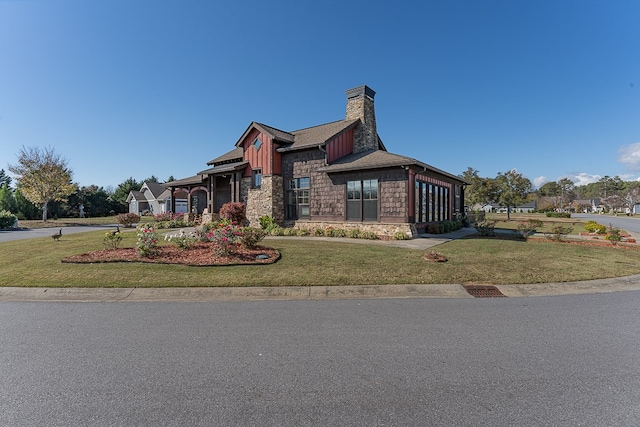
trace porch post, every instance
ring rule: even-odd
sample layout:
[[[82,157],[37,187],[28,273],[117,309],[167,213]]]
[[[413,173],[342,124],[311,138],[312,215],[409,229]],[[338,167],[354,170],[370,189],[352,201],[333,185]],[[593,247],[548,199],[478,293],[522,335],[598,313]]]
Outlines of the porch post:
[[[415,171],[409,168],[408,181],[408,211],[407,213],[409,222],[414,223],[416,222],[415,213]]]

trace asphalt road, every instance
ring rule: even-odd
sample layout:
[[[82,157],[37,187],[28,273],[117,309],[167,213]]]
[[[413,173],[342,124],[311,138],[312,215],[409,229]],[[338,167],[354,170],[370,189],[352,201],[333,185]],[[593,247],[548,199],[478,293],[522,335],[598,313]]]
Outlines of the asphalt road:
[[[491,299],[413,299],[175,303],[0,303],[0,426],[134,425],[155,426],[282,426],[287,425],[410,426],[615,426],[640,425],[640,291],[595,295]]]
[[[572,217],[588,220],[592,220],[608,227],[612,224],[616,228],[622,229],[634,234],[640,235],[640,218],[623,216],[615,216],[591,214],[572,214]]]
[[[101,230],[115,230],[116,225],[92,226],[72,226],[56,228],[45,228],[0,230],[0,242],[26,239],[33,238],[49,237],[54,234],[58,233],[59,230],[62,229],[63,236],[70,234]]]

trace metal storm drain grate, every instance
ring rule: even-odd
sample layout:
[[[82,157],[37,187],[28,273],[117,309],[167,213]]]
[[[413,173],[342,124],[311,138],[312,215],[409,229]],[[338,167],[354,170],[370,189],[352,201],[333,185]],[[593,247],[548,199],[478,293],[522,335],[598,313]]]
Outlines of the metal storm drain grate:
[[[477,298],[487,298],[506,297],[506,295],[502,294],[498,288],[494,286],[490,285],[464,285],[465,290],[471,295]]]

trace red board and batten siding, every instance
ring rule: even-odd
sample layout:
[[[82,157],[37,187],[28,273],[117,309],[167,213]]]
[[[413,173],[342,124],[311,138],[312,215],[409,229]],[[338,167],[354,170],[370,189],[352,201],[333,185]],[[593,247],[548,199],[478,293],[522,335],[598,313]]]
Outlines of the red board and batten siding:
[[[353,152],[353,129],[348,129],[348,130],[338,135],[333,139],[326,143],[325,148],[327,152],[327,162],[330,163]]]
[[[281,163],[280,154],[275,151],[275,145],[269,135],[262,133],[259,130],[255,129],[248,134],[242,144],[244,151],[244,160],[249,161],[250,167],[245,169],[245,177],[250,177],[254,169],[262,169],[262,175],[281,174]],[[253,145],[253,143],[258,137],[262,144],[257,151]]]

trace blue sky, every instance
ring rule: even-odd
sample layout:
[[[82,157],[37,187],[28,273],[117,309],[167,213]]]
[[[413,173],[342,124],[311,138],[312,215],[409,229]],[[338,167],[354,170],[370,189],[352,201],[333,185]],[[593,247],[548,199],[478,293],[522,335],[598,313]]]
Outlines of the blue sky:
[[[290,131],[345,118],[345,90],[365,83],[374,90],[378,132],[390,152],[410,156],[456,175],[471,167],[487,178],[515,168],[537,184],[566,177],[581,185],[608,175],[630,180],[640,178],[640,2],[636,0],[521,0],[429,0],[401,2],[343,1],[303,2],[299,1],[35,0],[0,0],[0,168],[6,169],[23,146],[52,147],[67,160],[79,185],[116,186],[131,176],[139,181],[150,176],[184,178],[206,168],[206,162],[230,150],[252,120]]]

